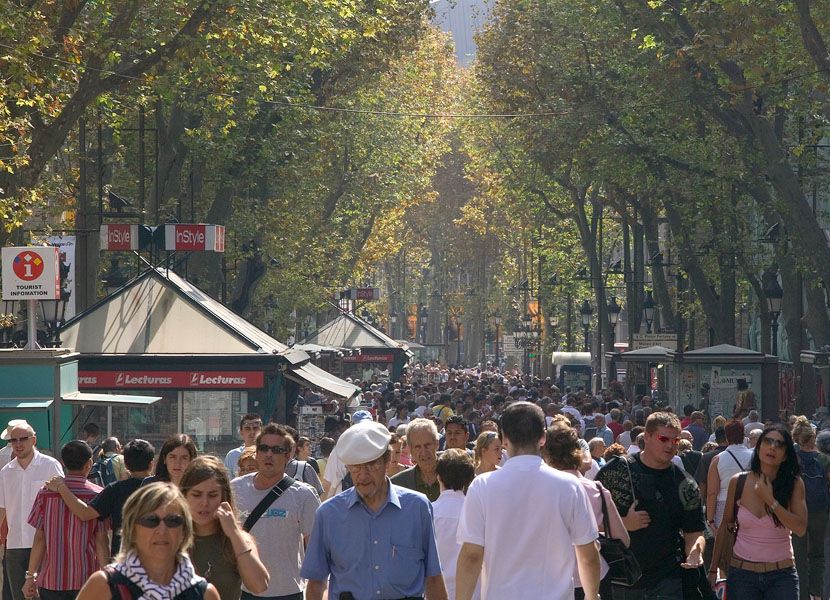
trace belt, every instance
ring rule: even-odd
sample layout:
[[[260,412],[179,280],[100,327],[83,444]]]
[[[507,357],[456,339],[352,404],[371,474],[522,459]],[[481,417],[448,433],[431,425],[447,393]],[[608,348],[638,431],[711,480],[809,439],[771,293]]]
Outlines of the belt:
[[[794,567],[794,563],[793,559],[788,559],[783,561],[771,562],[756,562],[748,561],[733,557],[730,562],[730,566],[749,571],[758,573],[762,573],[785,569]]]

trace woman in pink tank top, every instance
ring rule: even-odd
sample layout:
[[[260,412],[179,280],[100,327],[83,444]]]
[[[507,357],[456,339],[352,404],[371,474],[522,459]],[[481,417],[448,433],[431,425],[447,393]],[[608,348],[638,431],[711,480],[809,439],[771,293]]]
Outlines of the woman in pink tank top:
[[[804,535],[807,523],[807,510],[804,484],[799,476],[800,469],[791,434],[784,426],[777,424],[765,429],[755,448],[748,473],[735,475],[730,481],[724,515],[716,540],[713,556],[719,556],[727,528],[737,527],[733,555],[727,575],[727,592],[729,597],[742,600],[797,600],[799,596],[799,580],[794,566],[791,534]],[[714,561],[708,576],[714,583],[717,567]],[[742,492],[737,495],[739,477],[745,477]]]

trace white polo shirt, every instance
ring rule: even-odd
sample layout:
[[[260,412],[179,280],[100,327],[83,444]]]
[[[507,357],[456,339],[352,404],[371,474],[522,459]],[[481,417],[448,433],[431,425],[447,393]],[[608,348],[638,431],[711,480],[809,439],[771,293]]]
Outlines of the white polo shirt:
[[[572,600],[574,592],[572,575],[576,564],[574,545],[584,545],[596,540],[598,535],[595,519],[586,492],[576,477],[547,467],[539,456],[523,455],[510,458],[502,469],[477,476],[468,490],[459,523],[457,539],[459,543],[471,543],[484,547],[484,559],[481,577],[481,599],[486,600],[502,600],[519,596],[541,600]]]
[[[16,457],[0,470],[0,508],[5,508],[9,530],[7,548],[11,549],[26,548],[32,548],[35,533],[35,529],[28,524],[28,518],[38,492],[42,488],[44,483],[56,475],[65,476],[60,463],[55,459],[34,450],[34,456],[26,469],[21,468]]]

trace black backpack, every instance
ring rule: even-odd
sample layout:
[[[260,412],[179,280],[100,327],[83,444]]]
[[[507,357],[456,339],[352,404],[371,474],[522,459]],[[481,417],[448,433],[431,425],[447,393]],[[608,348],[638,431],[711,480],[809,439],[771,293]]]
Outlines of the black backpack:
[[[117,481],[113,459],[115,458],[115,455],[109,457],[103,456],[97,461],[93,465],[88,475],[88,480],[104,488],[109,484]]]
[[[826,464],[819,461],[815,452],[810,452],[798,451],[798,458],[802,471],[801,476],[805,485],[806,495],[806,502],[809,510],[827,510],[830,505],[830,490],[826,476],[827,472]]]
[[[114,569],[112,565],[108,565],[103,569],[107,577],[107,582],[112,596],[112,600],[134,600],[141,597],[143,593],[139,587],[119,572]],[[173,600],[199,600],[203,598],[207,587],[207,582],[203,580],[175,597]]]

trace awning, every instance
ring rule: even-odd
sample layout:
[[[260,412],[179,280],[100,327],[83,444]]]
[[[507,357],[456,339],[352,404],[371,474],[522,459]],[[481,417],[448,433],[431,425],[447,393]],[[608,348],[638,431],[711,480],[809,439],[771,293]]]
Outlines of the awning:
[[[44,397],[45,398],[35,398],[13,399],[6,398],[0,399],[0,411],[29,410],[37,410],[49,408],[53,401],[53,399]]]
[[[341,379],[310,363],[303,365],[303,366],[286,370],[285,375],[289,378],[303,385],[308,385],[319,388],[330,393],[343,398],[349,399],[358,394],[361,390],[357,387]]]
[[[61,397],[62,401],[69,404],[128,407],[145,407],[153,404],[161,399],[161,397],[155,396],[123,395],[101,394],[81,392],[72,392]]]

